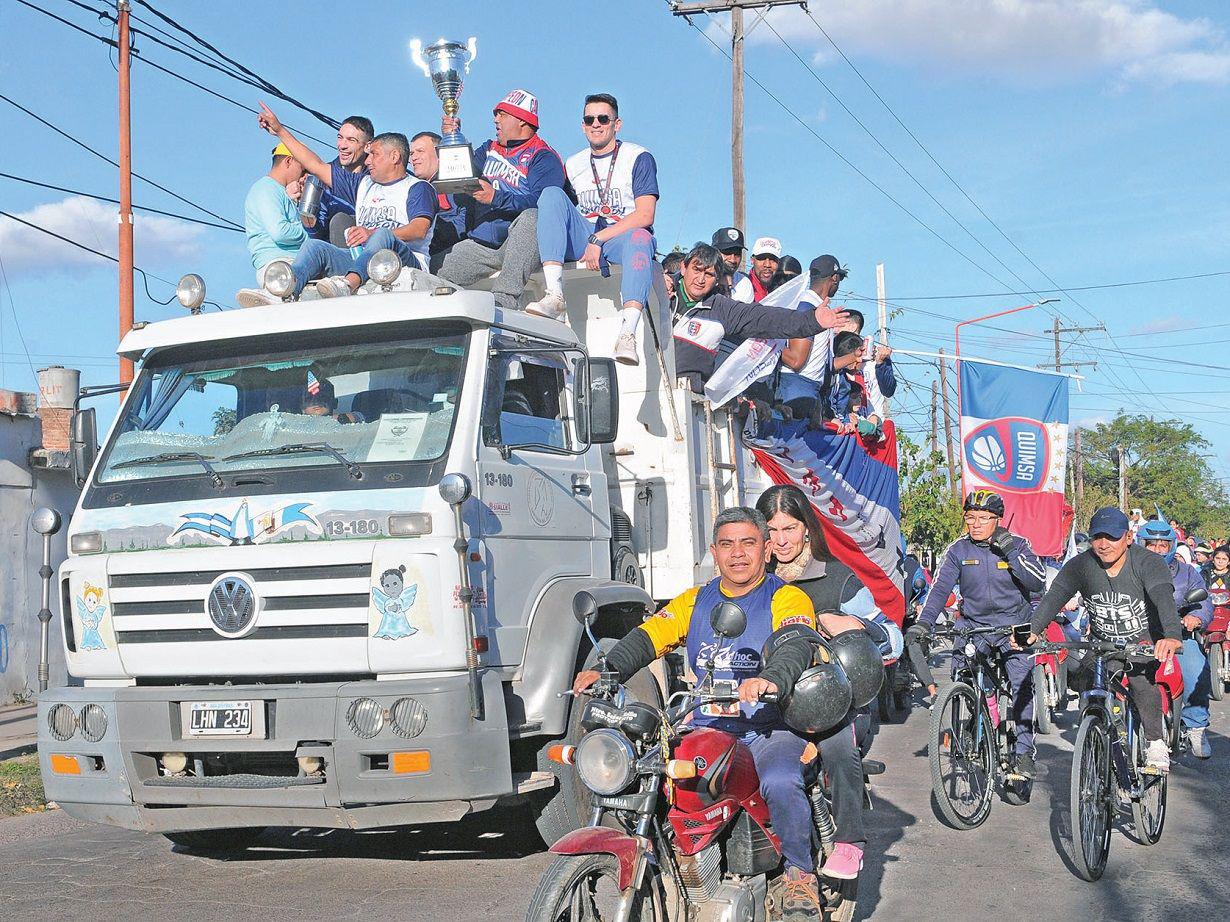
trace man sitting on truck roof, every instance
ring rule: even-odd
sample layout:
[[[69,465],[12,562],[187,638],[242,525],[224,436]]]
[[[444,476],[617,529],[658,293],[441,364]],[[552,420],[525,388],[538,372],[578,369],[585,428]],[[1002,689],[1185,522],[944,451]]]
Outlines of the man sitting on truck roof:
[[[345,242],[345,230],[355,224],[354,205],[325,187],[321,191],[321,198],[315,215],[300,217],[310,236],[342,246]],[[342,122],[337,134],[337,156],[329,165],[335,164],[353,174],[361,173],[365,167],[367,146],[375,135],[372,121],[364,116],[352,115]]]
[[[673,333],[677,376],[687,380],[694,392],[700,392],[714,369],[718,346],[723,338],[742,339],[753,337],[767,339],[786,339],[816,336],[823,330],[835,327],[845,320],[844,311],[835,311],[823,303],[811,311],[786,311],[778,307],[740,302],[715,291],[722,258],[714,247],[699,243],[685,258],[678,288],[679,308]]]
[[[367,278],[367,265],[372,255],[383,248],[395,251],[404,265],[426,270],[428,246],[439,206],[433,185],[407,172],[409,143],[403,134],[389,132],[377,136],[367,147],[367,168],[357,175],[321,159],[281,124],[274,113],[261,103],[260,126],[279,138],[306,169],[338,195],[354,204],[358,224],[346,230],[347,249],[314,239],[305,242],[291,266],[295,279],[294,295],[298,296],[310,281],[321,278],[316,287],[321,298],[352,295]],[[238,294],[242,306],[279,303],[278,298],[262,290],[244,289]],[[361,248],[357,256],[352,254],[354,248]]]
[[[544,297],[528,305],[526,312],[554,319],[566,319],[562,280],[563,262],[574,259],[590,270],[599,270],[606,261],[623,266],[621,285],[621,328],[614,345],[614,360],[631,366],[640,364],[635,333],[654,280],[656,246],[653,225],[659,193],[654,156],[643,147],[617,138],[621,124],[616,97],[603,92],[586,96],[582,120],[588,147],[567,159],[564,170],[578,200],[575,206],[561,187],[546,188],[539,198],[537,231],[546,289]]]
[[[257,180],[250,188],[244,203],[245,230],[248,248],[256,273],[258,286],[263,284],[266,267],[277,260],[292,261],[308,237],[299,219],[296,201],[303,188],[304,167],[283,144],[279,144],[272,150],[272,164],[268,173]]]
[[[432,258],[432,272],[457,286],[468,287],[498,272],[491,289],[498,308],[514,310],[529,277],[540,265],[536,228],[537,206],[543,189],[564,186],[564,169],[560,157],[538,134],[538,99],[523,89],[514,89],[493,109],[496,137],[483,143],[474,153],[474,167],[481,175],[481,188],[471,195],[450,195],[454,207],[442,213],[441,218],[454,225],[461,240],[446,253]],[[444,117],[441,130],[446,134],[460,129],[460,119]]]

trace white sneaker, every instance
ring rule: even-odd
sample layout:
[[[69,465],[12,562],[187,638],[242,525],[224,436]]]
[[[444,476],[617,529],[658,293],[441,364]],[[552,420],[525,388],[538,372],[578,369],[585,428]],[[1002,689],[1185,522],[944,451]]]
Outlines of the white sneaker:
[[[1168,773],[1170,766],[1170,755],[1168,746],[1164,740],[1153,740],[1148,743],[1146,754],[1146,764],[1144,771],[1151,774],[1163,774]]]
[[[281,300],[263,289],[242,288],[236,293],[236,301],[241,307],[248,308],[281,304]]]
[[[618,335],[615,345],[613,357],[617,363],[632,366],[638,366],[640,362],[635,334],[626,330]]]
[[[351,296],[353,292],[345,276],[336,276],[323,279],[316,282],[316,290],[321,298],[334,298]]]
[[[1192,752],[1197,758],[1204,759],[1210,758],[1212,754],[1210,746],[1206,737],[1206,732],[1205,728],[1189,728],[1187,731],[1188,739]]]
[[[547,291],[542,298],[527,305],[524,312],[534,315],[561,321],[566,318],[566,303],[561,293]]]

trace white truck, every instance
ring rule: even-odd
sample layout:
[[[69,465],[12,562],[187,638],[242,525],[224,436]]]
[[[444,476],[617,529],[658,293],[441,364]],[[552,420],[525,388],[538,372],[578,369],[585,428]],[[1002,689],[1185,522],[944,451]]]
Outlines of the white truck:
[[[93,410],[77,412],[73,455],[85,486],[69,527],[70,554],[56,577],[68,671],[82,683],[39,695],[39,752],[47,796],[76,818],[163,833],[184,847],[240,848],[265,826],[364,828],[447,821],[494,806],[527,799],[548,842],[586,821],[584,798],[571,774],[544,757],[547,746],[575,732],[570,698],[560,694],[594,654],[573,613],[574,604],[597,604],[599,642],[613,643],[664,600],[711,575],[708,528],[717,509],[753,500],[766,484],[735,436],[736,422],[674,382],[669,318],[659,302],[644,330],[641,366],[628,369],[589,355],[589,345],[615,341],[618,280],[573,268],[566,273],[570,326],[497,308],[486,291],[376,291],[349,298],[189,316],[141,326],[125,336],[118,352],[139,362],[139,372],[98,451]],[[664,677],[645,674],[639,692],[651,696]]]

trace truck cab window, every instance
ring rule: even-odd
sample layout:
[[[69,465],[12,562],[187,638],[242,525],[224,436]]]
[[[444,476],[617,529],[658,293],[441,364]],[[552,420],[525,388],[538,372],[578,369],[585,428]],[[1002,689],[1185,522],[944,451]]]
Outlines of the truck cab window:
[[[534,353],[530,354],[500,353],[492,358],[484,419],[484,442],[487,446],[540,444],[565,449],[572,447],[567,414],[569,384],[567,367],[563,355],[551,353]]]

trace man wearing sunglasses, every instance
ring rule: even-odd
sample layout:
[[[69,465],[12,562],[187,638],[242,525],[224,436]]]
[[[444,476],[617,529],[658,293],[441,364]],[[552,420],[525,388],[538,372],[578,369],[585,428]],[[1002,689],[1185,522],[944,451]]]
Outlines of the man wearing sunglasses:
[[[474,151],[474,167],[481,177],[481,188],[471,195],[449,196],[454,206],[441,213],[441,218],[453,225],[462,239],[445,255],[432,258],[432,270],[442,278],[460,287],[469,287],[498,272],[491,289],[498,307],[507,310],[516,309],[527,279],[540,265],[536,229],[537,208],[543,190],[564,186],[563,164],[558,154],[539,136],[538,99],[523,89],[514,89],[493,108],[496,138],[486,141]],[[460,129],[460,120],[446,116],[442,122],[442,134]]]
[[[598,270],[607,262],[622,265],[621,294],[621,327],[614,348],[615,361],[630,365],[640,364],[635,335],[643,307],[647,302],[656,265],[653,223],[659,194],[654,156],[643,147],[617,138],[621,125],[616,97],[605,93],[587,95],[581,120],[589,147],[568,158],[564,169],[578,200],[575,207],[562,188],[545,189],[539,199],[537,234],[546,287],[545,297],[527,306],[527,312],[555,319],[565,319],[565,303],[562,284],[562,263],[575,259],[587,269]]]
[[[1033,611],[1031,595],[1045,589],[1045,568],[1025,538],[1013,534],[1001,524],[1005,509],[1002,497],[993,491],[978,488],[966,496],[963,508],[967,533],[951,544],[945,552],[918,620],[906,633],[913,643],[927,638],[954,587],[961,589],[961,619],[972,626],[998,627],[1028,623]],[[1007,776],[1011,781],[1028,782],[1034,774],[1033,687],[1032,683],[1033,655],[1012,645],[1010,636],[975,635],[971,640],[982,652],[994,646],[1003,651],[1011,689],[1016,736],[1014,763]],[[954,669],[963,654],[953,653]]]

